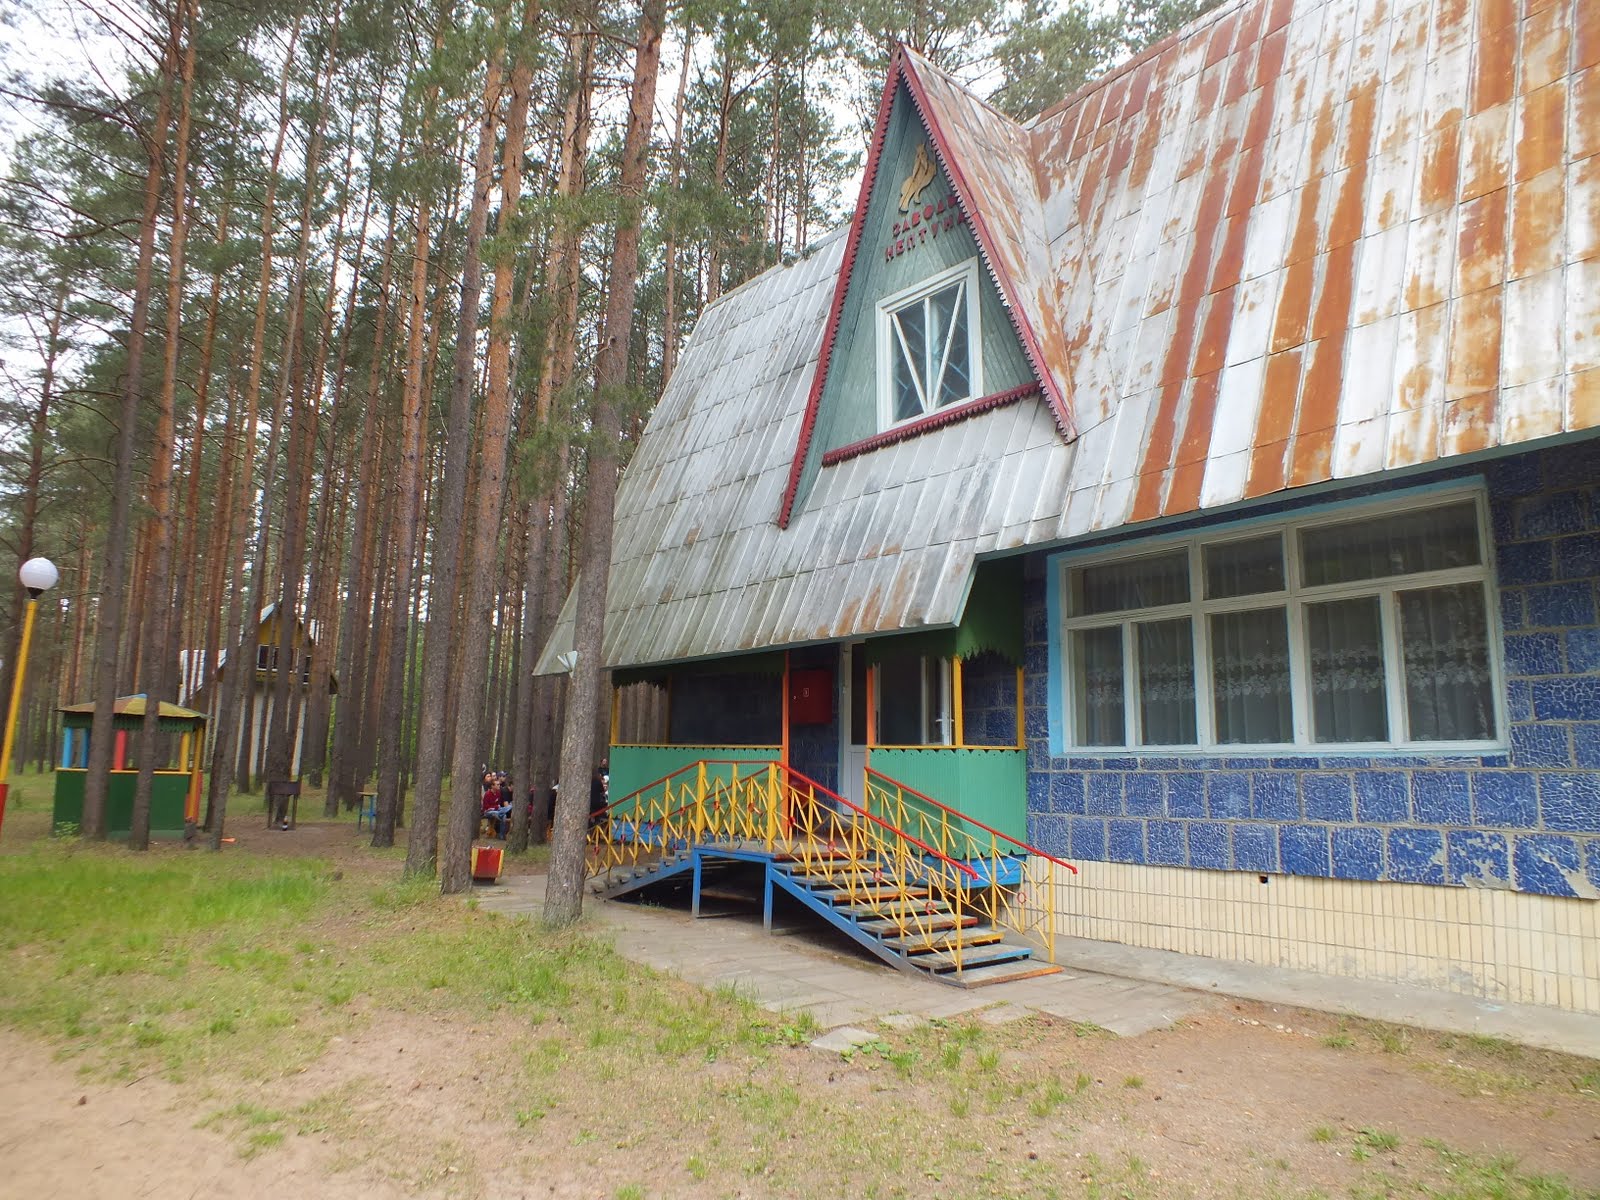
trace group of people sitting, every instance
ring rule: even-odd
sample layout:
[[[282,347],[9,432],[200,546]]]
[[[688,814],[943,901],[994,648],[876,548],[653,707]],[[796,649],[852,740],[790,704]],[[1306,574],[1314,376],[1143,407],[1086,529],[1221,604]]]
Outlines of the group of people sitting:
[[[485,770],[482,779],[482,800],[481,819],[491,821],[498,838],[505,839],[509,828],[513,797],[510,779],[506,772]]]
[[[481,819],[491,822],[497,838],[506,839],[510,828],[513,798],[512,783],[507,772],[485,768],[482,777]],[[606,817],[609,778],[605,765],[601,764],[593,773],[590,782],[589,809],[589,822],[591,826],[605,822]],[[553,827],[557,788],[553,785],[546,796],[547,809],[545,826],[547,830]],[[528,799],[530,808],[537,800],[535,789],[529,788]]]

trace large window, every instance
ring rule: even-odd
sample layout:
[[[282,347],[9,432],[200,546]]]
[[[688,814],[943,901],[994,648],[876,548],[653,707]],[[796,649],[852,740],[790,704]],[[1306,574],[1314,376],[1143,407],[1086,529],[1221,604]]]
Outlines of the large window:
[[[1350,519],[1310,518],[1273,527],[1171,543],[1134,557],[1063,564],[1062,599],[1067,741],[1077,747],[1342,746],[1380,747],[1495,742],[1499,734],[1481,501],[1466,495]]]
[[[971,260],[879,302],[878,316],[880,422],[884,429],[980,395],[981,357],[978,345],[977,260]]]

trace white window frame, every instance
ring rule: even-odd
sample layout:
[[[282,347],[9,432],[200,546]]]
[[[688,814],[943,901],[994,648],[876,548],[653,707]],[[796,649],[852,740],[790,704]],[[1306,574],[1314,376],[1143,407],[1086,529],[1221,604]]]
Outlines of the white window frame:
[[[978,259],[974,257],[879,300],[876,308],[878,421],[880,430],[911,423],[940,411],[940,407],[951,407],[983,396],[979,284],[980,276]],[[966,397],[897,421],[893,417],[893,378],[894,352],[897,347],[892,315],[961,280],[965,280],[966,321],[969,359],[970,394]]]
[[[1504,751],[1508,743],[1503,644],[1487,498],[1482,486],[1433,490],[1369,505],[1328,507],[1311,514],[1245,524],[1176,538],[1152,539],[1131,550],[1061,555],[1055,564],[1061,604],[1057,629],[1063,749],[1076,754],[1227,753],[1243,756],[1261,752],[1334,756],[1380,752],[1473,754]],[[1476,583],[1484,589],[1486,633],[1495,737],[1468,741],[1407,740],[1404,671],[1398,627],[1397,593],[1464,583]],[[1301,583],[1300,531],[1382,517],[1422,507],[1439,508],[1471,500],[1477,525],[1481,561],[1479,565],[1317,586]],[[1376,742],[1319,742],[1314,739],[1309,645],[1304,611],[1307,604],[1377,595],[1383,644],[1389,739]],[[1288,627],[1292,742],[1262,743],[1219,742],[1216,738],[1209,633],[1209,615],[1256,608],[1284,608]],[[1144,622],[1187,617],[1193,641],[1197,743],[1145,745],[1137,741],[1139,713],[1137,626]],[[1076,617],[1071,615],[1071,570],[1170,554],[1179,548],[1187,551],[1191,598],[1184,603]],[[1124,742],[1114,745],[1079,743],[1073,635],[1077,631],[1115,626],[1122,627]],[[1285,587],[1280,591],[1210,600],[1204,597],[1203,547],[1261,539],[1275,533],[1282,539]]]

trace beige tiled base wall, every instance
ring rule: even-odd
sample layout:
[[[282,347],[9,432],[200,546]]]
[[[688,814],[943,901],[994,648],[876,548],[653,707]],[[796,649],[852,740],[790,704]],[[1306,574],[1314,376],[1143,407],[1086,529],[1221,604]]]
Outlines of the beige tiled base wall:
[[[1496,1001],[1534,1003],[1600,1015],[1600,901],[1546,897],[1505,891],[1325,879],[1252,874],[1079,861],[1080,874],[1059,890],[1060,931],[1068,935],[1202,956],[1381,981],[1423,985]]]

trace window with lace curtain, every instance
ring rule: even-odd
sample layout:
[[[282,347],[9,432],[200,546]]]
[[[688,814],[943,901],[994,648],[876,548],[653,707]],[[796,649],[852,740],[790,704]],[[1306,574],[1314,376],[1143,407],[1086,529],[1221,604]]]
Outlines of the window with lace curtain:
[[[1500,735],[1498,669],[1489,633],[1492,612],[1481,497],[1470,494],[1443,500],[1434,495],[1425,504],[1336,518],[1322,516],[1164,544],[1134,557],[1066,561],[1061,568],[1067,741],[1075,747],[1349,746],[1368,747],[1493,744]]]

